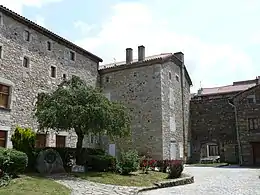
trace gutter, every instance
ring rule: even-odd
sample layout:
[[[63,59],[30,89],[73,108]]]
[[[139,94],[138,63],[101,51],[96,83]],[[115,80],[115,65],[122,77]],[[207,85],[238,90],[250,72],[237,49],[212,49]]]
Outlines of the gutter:
[[[235,118],[236,131],[237,139],[239,153],[238,151],[239,155],[238,153],[239,157],[239,164],[241,167],[242,163],[242,151],[240,139],[238,124],[237,109],[233,102],[230,100],[228,100],[229,105],[230,105],[234,108]]]

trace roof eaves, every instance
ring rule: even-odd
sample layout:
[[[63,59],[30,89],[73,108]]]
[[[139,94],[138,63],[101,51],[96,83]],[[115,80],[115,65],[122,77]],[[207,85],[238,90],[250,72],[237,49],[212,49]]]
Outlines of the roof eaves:
[[[35,30],[42,33],[43,34],[57,40],[57,42],[59,42],[64,45],[68,46],[77,50],[90,57],[94,60],[100,62],[104,61],[99,57],[84,49],[69,41],[63,38],[47,29],[43,27],[20,15],[7,8],[2,5],[0,5],[0,9],[8,15],[19,21],[24,24],[30,26]]]

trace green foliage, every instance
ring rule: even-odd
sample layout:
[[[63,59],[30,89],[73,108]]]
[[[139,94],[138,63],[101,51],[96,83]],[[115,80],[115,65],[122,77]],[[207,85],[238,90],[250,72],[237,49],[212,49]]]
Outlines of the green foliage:
[[[45,93],[38,94],[38,100],[36,104],[36,111],[35,115],[41,129],[53,129],[57,131],[64,130],[74,129],[78,137],[77,148],[82,149],[82,142],[85,134],[92,133],[95,135],[100,134],[108,134],[111,138],[116,137],[124,137],[130,135],[130,118],[128,113],[126,107],[119,103],[109,101],[99,90],[87,85],[85,82],[78,77],[73,77],[71,80],[63,81],[55,91],[49,94]]]
[[[88,160],[87,165],[92,167],[92,170],[95,171],[102,172],[111,171],[115,171],[116,167],[116,160],[113,156],[109,155],[90,155],[88,158]]]
[[[168,178],[171,179],[179,178],[181,175],[184,168],[183,163],[174,163],[176,164],[171,164],[169,167],[169,171]]]
[[[135,150],[130,150],[126,152],[122,152],[121,155],[120,159],[117,163],[117,168],[119,172],[123,175],[126,175],[132,172],[137,171],[139,167],[140,159],[137,151]]]
[[[0,146],[0,167],[4,173],[7,173],[13,176],[15,176],[18,174],[23,173],[28,163],[28,158],[26,154],[22,152],[18,151],[14,149],[10,149],[2,148]]]

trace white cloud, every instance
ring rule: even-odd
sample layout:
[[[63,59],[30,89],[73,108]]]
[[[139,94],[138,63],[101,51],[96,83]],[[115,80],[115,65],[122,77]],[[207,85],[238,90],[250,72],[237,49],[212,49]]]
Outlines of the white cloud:
[[[87,35],[90,31],[94,29],[94,25],[90,25],[85,23],[81,21],[77,21],[75,22],[74,23],[74,27],[78,29],[79,29],[82,34]]]
[[[63,0],[0,0],[0,4],[20,14],[22,13],[22,10],[23,6],[41,7],[42,6],[51,3],[59,2]]]
[[[35,22],[39,25],[46,28],[46,25],[44,17],[43,17],[39,15],[37,15],[36,18]]]

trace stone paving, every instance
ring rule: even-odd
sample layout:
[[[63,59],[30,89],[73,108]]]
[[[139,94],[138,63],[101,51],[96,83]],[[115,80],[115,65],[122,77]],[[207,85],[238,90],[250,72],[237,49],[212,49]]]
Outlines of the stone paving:
[[[77,178],[65,176],[52,176],[53,179],[57,182],[66,186],[71,189],[72,189],[72,191],[71,195],[135,195],[140,188],[119,186],[109,185],[91,182]]]
[[[190,174],[194,176],[194,183],[182,186],[178,186],[174,187],[155,190],[139,193],[142,195],[260,195],[260,178],[259,180],[260,173],[260,169],[241,168],[235,167],[231,168],[231,167],[228,168],[224,167],[220,168],[204,167],[185,167],[184,172]]]

